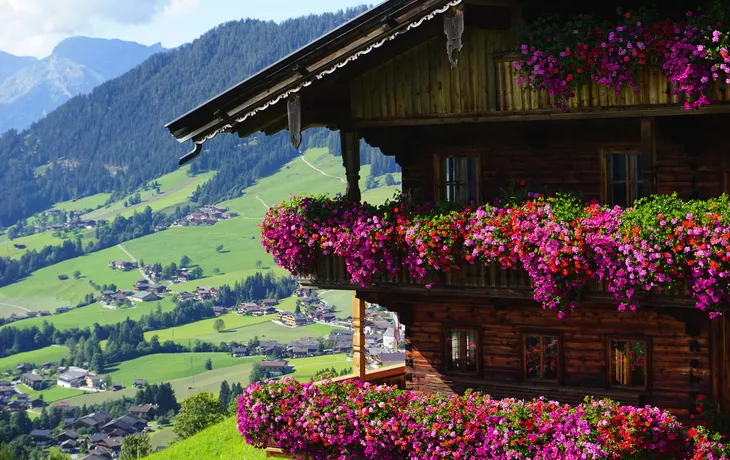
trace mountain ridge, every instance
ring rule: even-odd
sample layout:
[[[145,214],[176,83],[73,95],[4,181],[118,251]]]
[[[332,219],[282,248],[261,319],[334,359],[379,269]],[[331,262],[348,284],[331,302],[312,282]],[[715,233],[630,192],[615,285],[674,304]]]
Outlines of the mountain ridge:
[[[159,44],[148,46],[137,43],[115,39],[104,39],[78,36],[68,38],[60,42],[48,57],[41,59],[17,56],[7,53],[0,54],[0,133],[12,129],[24,129],[76,95],[88,93],[101,83],[117,77],[139,64],[152,55],[166,50]]]

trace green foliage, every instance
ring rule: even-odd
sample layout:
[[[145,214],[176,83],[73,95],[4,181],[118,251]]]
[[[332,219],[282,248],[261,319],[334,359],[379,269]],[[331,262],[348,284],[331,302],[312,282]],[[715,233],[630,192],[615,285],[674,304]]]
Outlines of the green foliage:
[[[146,434],[135,434],[125,437],[122,442],[122,449],[119,458],[121,460],[135,460],[143,458],[149,455],[152,451],[149,435],[145,433]]]
[[[205,369],[209,371],[213,369],[212,362],[212,361],[209,357],[205,362]]]
[[[259,366],[254,365],[251,372],[249,376],[249,382],[251,383],[260,382],[268,378],[268,374],[265,369]]]
[[[219,318],[214,321],[213,326],[213,327],[216,332],[220,332],[224,330],[225,328],[225,321],[221,318]]]
[[[185,439],[220,421],[225,416],[217,398],[213,394],[206,392],[201,392],[183,401],[180,412],[176,419],[174,430],[179,439]]]

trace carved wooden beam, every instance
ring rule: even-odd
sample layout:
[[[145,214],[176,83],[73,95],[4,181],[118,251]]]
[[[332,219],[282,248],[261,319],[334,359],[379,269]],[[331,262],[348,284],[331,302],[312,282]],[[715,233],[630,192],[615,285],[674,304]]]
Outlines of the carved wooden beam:
[[[302,134],[302,121],[301,100],[299,94],[294,94],[289,97],[287,102],[288,124],[290,135],[290,141],[295,149],[299,149],[303,139]]]
[[[358,131],[347,129],[342,129],[340,133],[343,162],[346,172],[347,184],[346,195],[348,199],[353,202],[359,202],[361,199],[361,194],[359,186],[360,158],[360,137]]]
[[[444,17],[444,31],[447,37],[447,51],[452,70],[457,67],[459,62],[459,57],[458,53],[463,49],[463,42],[462,38],[465,30],[464,13],[463,7],[461,6],[453,7]]]

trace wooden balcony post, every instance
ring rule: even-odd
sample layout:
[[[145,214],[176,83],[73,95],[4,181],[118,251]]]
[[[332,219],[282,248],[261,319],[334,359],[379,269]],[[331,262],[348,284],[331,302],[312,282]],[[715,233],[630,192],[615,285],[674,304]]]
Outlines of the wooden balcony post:
[[[643,166],[644,192],[644,196],[648,196],[656,193],[656,172],[655,168],[656,160],[656,122],[655,118],[645,118],[641,120],[641,157]]]
[[[347,184],[346,195],[349,201],[358,202],[361,200],[361,194],[359,186],[360,158],[360,136],[357,131],[349,129],[341,129],[340,133],[343,162],[346,172]]]
[[[357,293],[353,291],[353,374],[362,381],[365,381],[366,375],[366,346],[364,330],[365,316],[365,301],[357,297]]]

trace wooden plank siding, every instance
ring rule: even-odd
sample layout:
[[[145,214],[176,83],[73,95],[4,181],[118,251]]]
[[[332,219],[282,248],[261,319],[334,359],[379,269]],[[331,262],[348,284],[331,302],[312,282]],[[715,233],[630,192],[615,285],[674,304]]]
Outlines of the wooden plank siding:
[[[409,49],[392,59],[382,63],[353,79],[350,84],[353,119],[404,118],[423,115],[442,114],[465,114],[498,111],[498,103],[495,90],[498,79],[495,57],[509,48],[508,43],[509,32],[467,28],[464,37],[464,48],[461,52],[459,66],[455,69],[450,68],[445,46],[446,40],[443,33],[428,37],[420,44]]]
[[[577,193],[587,200],[603,200],[602,152],[641,151],[640,118],[551,122],[505,123],[497,125],[461,125],[413,128],[408,137],[413,140],[409,150],[396,156],[403,169],[403,189],[412,191],[416,198],[428,201],[434,200],[434,156],[443,154],[464,155],[479,155],[481,162],[481,196],[488,202],[498,197],[501,189],[524,180],[536,191]],[[656,161],[655,165],[657,193],[662,194],[676,193],[684,199],[716,197],[726,191],[725,173],[730,167],[730,149],[723,140],[723,132],[720,126],[730,121],[726,115],[713,115],[701,118],[702,123],[693,123],[689,133],[702,140],[701,145],[691,145],[674,137],[688,128],[688,124],[694,121],[693,117],[679,117],[657,118]]]
[[[351,113],[355,122],[401,121],[432,117],[476,116],[562,113],[553,96],[544,91],[535,91],[518,84],[518,72],[513,66],[520,56],[512,52],[518,47],[514,32],[509,30],[492,30],[468,26],[463,37],[464,48],[460,53],[459,66],[451,70],[446,53],[446,39],[441,28],[427,27],[417,33],[422,39],[393,57],[378,62],[350,80]],[[638,74],[638,91],[629,87],[617,93],[611,89],[592,82],[576,89],[575,96],[567,102],[567,110],[576,112],[626,108],[630,109],[678,106],[684,104],[684,97],[671,95],[668,80],[660,68],[647,67]],[[707,96],[716,103],[730,103],[730,94],[718,81]],[[677,116],[683,112],[677,107]]]
[[[611,397],[627,404],[650,404],[668,409],[679,415],[687,415],[696,394],[713,394],[713,376],[709,370],[723,371],[712,366],[710,344],[710,321],[702,311],[690,312],[698,326],[692,336],[688,335],[686,323],[671,316],[648,308],[632,313],[619,313],[614,305],[583,304],[570,316],[559,320],[554,312],[542,310],[534,301],[481,300],[457,300],[438,302],[425,295],[411,301],[410,313],[403,316],[406,329],[407,367],[407,388],[420,391],[460,392],[468,388],[481,389],[499,397],[529,398],[543,396],[570,403],[580,402],[584,396]],[[650,361],[648,390],[633,390],[609,387],[607,376],[608,363],[607,339],[629,335],[648,339]],[[523,369],[522,337],[525,331],[559,331],[562,337],[562,384],[543,384],[525,381]],[[466,377],[446,376],[444,370],[444,333],[447,328],[462,326],[477,328],[480,339],[482,375]],[[387,308],[404,309],[394,301]],[[698,379],[690,382],[690,372]],[[716,388],[715,392],[727,390]]]

